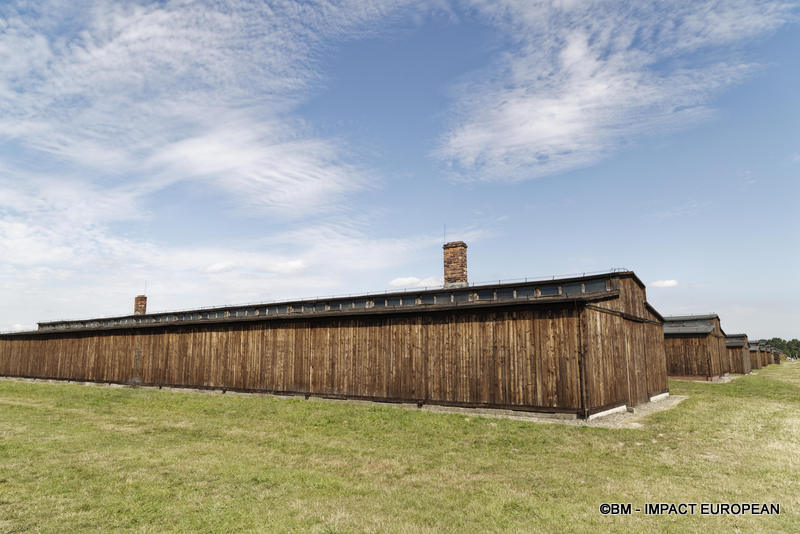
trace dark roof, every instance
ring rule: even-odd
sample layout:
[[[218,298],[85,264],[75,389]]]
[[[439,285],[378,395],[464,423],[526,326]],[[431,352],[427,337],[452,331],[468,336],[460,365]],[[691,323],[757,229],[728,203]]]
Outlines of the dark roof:
[[[537,303],[543,305],[550,303],[599,300],[619,296],[619,289],[603,281],[618,277],[634,279],[638,284],[642,283],[632,271],[612,271],[600,274],[518,282],[476,285],[460,288],[441,287],[430,289],[396,291],[343,297],[322,298],[235,306],[229,306],[90,319],[40,322],[38,331],[14,333],[19,334],[133,328],[171,324],[204,324],[223,322],[294,318],[298,316],[333,316],[416,312],[468,307],[490,307]],[[447,296],[447,302],[439,303],[439,296]]]
[[[696,333],[707,334],[713,332],[715,326],[711,325],[683,326],[672,326],[665,322],[664,327],[664,335],[675,334],[689,334]]]
[[[665,316],[664,319],[665,322],[685,321],[704,320],[717,319],[719,320],[719,316],[716,314],[706,314],[702,315],[692,315],[670,316]]]
[[[731,347],[744,347],[746,344],[746,340],[741,338],[732,338],[728,337],[727,339],[726,337],[726,346]]]
[[[726,336],[726,346],[731,347],[744,347],[748,342],[746,334],[731,334]]]
[[[664,335],[691,334],[707,334],[713,332],[715,328],[714,320],[719,320],[718,316],[714,314],[708,315],[697,315],[669,316],[664,318]]]

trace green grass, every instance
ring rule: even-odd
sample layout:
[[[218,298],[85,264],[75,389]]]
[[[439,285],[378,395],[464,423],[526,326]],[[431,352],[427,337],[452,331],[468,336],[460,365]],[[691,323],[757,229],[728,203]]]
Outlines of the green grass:
[[[691,396],[674,409],[650,415],[641,429],[613,429],[538,423],[401,409],[389,406],[179,392],[0,380],[0,532],[379,532],[720,532],[796,532],[800,519],[800,364],[783,364],[725,384],[671,382],[671,393]],[[781,516],[709,517],[602,516],[597,509],[603,501],[642,504],[646,502],[780,502]]]

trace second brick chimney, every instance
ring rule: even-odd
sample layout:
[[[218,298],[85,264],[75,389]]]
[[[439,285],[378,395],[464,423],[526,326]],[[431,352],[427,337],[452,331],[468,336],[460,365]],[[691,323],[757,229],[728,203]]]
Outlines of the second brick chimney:
[[[147,297],[144,295],[139,295],[135,297],[134,315],[142,315],[146,314]]]
[[[456,241],[447,243],[443,245],[444,264],[444,283],[445,287],[460,287],[467,286],[467,245],[462,241]]]

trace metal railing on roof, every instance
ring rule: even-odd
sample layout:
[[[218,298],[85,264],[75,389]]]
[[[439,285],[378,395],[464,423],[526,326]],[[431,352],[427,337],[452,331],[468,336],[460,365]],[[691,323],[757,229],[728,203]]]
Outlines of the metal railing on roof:
[[[625,268],[613,268],[607,270],[590,272],[574,273],[536,277],[531,277],[474,282],[458,287],[446,287],[442,285],[408,288],[399,288],[375,292],[322,296],[263,302],[257,302],[197,307],[178,310],[156,310],[140,316],[134,314],[75,319],[43,321],[38,324],[45,326],[42,330],[52,330],[72,328],[93,328],[110,321],[114,321],[114,326],[136,325],[143,323],[138,317],[146,317],[152,320],[143,321],[148,324],[193,319],[178,319],[177,315],[182,315],[234,309],[241,310],[248,308],[293,305],[303,306],[307,303],[317,303],[323,301],[345,300],[350,298],[367,299],[384,295],[421,293],[431,291],[463,291],[470,288],[509,284],[545,283],[599,275],[606,275],[630,271]],[[155,316],[177,316],[163,320],[155,320]],[[17,330],[0,332],[5,334],[21,332]]]

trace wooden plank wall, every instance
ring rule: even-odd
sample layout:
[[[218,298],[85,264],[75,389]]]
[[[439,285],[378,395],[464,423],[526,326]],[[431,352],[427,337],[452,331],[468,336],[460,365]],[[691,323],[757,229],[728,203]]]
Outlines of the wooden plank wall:
[[[585,369],[587,406],[610,406],[624,403],[631,406],[648,401],[652,396],[668,391],[662,325],[633,320],[592,308],[587,308],[584,315],[586,326]]]
[[[647,368],[648,393],[651,397],[659,394],[668,392],[668,381],[663,328],[662,324],[645,323],[641,326],[645,329]]]
[[[668,390],[663,327],[644,306],[645,290],[631,278],[620,278],[620,296],[599,302],[607,311],[585,308],[582,303],[467,310],[427,311],[418,313],[287,319],[72,333],[38,333],[0,336],[0,375],[156,385],[220,388],[383,400],[585,413],[620,404],[636,405]]]
[[[724,337],[721,333],[712,332],[708,334],[687,334],[666,336],[664,344],[666,353],[668,376],[683,377],[703,377],[709,380],[731,372],[731,363]]]
[[[711,357],[713,376],[721,376],[730,372],[730,365],[724,335],[713,333],[707,337],[709,350]]]
[[[191,386],[425,402],[466,405],[479,405],[577,412],[580,408],[578,357],[578,314],[573,307],[551,307],[544,309],[493,310],[359,317],[302,319],[195,326],[181,326],[108,332],[0,336],[0,375],[160,385]]]
[[[738,348],[730,348],[726,346],[726,359],[728,360],[729,368],[732,372],[738,372],[741,374],[739,371],[734,371],[737,367],[736,362],[736,357],[740,355],[737,353],[741,350]],[[738,367],[741,367],[741,361],[740,363]]]
[[[630,278],[622,278],[619,280],[620,294],[620,298],[612,303],[620,310],[638,317],[645,317],[648,315],[644,303],[644,290],[638,285],[634,279]]]
[[[747,342],[742,349],[743,373],[750,373],[752,370],[752,361],[750,355],[749,346]]]
[[[731,372],[741,374],[748,374],[751,370],[750,351],[746,344],[742,347],[727,347],[727,351],[731,362]]]
[[[623,403],[633,405],[649,401],[650,397],[668,391],[663,326],[645,306],[646,296],[645,289],[631,277],[619,279],[620,298],[606,301],[586,309],[584,313],[586,327],[585,366],[587,406],[607,406]],[[602,308],[629,314],[629,318],[597,309]]]
[[[714,327],[713,331],[707,335],[707,341],[712,371],[711,376],[722,376],[730,373],[731,365],[727,350],[726,338],[721,328],[719,318],[712,319]]]
[[[725,342],[725,335],[720,333],[712,335],[716,341],[716,345],[715,350],[717,354],[717,358],[719,359],[719,371],[721,375],[731,374],[731,360],[728,354],[728,347]]]
[[[583,318],[582,325],[584,329],[583,339],[587,340],[584,349],[584,374],[586,406],[612,406],[627,402],[630,397],[628,386],[628,373],[631,366],[627,349],[630,342],[625,336],[622,325],[623,319],[618,315],[593,309],[586,309]]]
[[[749,355],[751,364],[751,369],[758,369],[762,368],[762,363],[759,351],[749,351]]]
[[[664,343],[667,365],[668,376],[703,377],[709,379],[719,375],[719,366],[718,359],[711,357],[711,346],[717,346],[709,341],[710,336],[702,334],[692,335],[687,334],[678,336],[665,336]]]
[[[651,397],[668,391],[663,325],[660,319],[648,310],[646,304],[646,288],[638,283],[632,278],[626,278],[622,280],[625,298],[621,299],[624,311],[630,314],[648,320],[637,324],[633,331],[644,340],[644,351],[646,368],[647,394]]]

